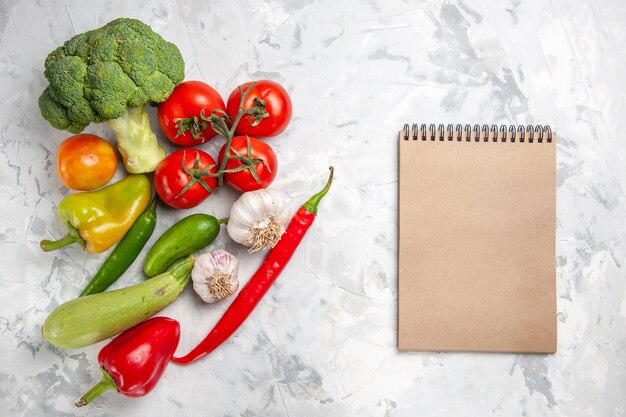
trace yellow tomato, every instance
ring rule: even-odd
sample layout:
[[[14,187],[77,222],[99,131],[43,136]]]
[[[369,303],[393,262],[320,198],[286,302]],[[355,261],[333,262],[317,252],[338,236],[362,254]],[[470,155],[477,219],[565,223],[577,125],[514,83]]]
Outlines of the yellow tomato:
[[[61,182],[69,188],[81,191],[95,190],[105,185],[113,176],[116,170],[117,162],[117,157],[113,148],[108,142],[93,134],[77,134],[63,141],[59,146],[57,157],[57,169]]]

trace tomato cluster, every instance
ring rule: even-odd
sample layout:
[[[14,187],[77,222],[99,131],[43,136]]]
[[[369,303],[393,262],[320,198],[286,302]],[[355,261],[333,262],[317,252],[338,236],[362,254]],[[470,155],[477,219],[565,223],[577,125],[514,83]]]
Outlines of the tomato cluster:
[[[199,149],[182,149],[174,152],[161,161],[155,170],[154,181],[156,192],[163,201],[172,207],[182,209],[195,207],[212,194],[215,189],[225,183],[242,192],[246,192],[268,187],[277,175],[277,157],[271,146],[259,138],[266,138],[278,135],[285,130],[292,117],[292,103],[286,90],[278,83],[268,80],[243,83],[231,93],[226,103],[214,88],[202,81],[186,81],[177,86],[167,100],[158,106],[158,119],[163,132],[172,143],[185,148],[201,145],[220,134],[227,139],[221,148],[216,162],[212,156]],[[114,175],[117,164],[117,157],[113,147],[106,141],[92,134],[79,134],[66,139],[59,147],[57,158],[58,174],[63,184],[72,189],[82,191],[95,190],[105,185]]]
[[[186,81],[177,86],[169,98],[158,106],[158,118],[160,126],[170,141],[179,146],[186,147],[200,145],[220,134],[226,137],[226,142],[220,150],[217,162],[207,153],[197,149],[179,150],[167,156],[155,169],[155,188],[160,198],[169,205],[176,208],[192,208],[211,195],[215,189],[225,183],[242,192],[265,188],[271,184],[277,173],[277,158],[272,148],[260,139],[275,136],[283,132],[291,120],[292,104],[287,91],[277,83],[266,79],[240,85],[230,95],[226,104],[214,88],[200,81]]]

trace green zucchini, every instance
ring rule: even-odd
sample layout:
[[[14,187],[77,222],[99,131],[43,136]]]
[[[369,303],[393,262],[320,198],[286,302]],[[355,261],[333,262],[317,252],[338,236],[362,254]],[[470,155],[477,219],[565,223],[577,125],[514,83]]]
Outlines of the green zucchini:
[[[213,216],[205,214],[194,214],[180,220],[169,229],[158,239],[145,258],[143,268],[145,273],[148,277],[152,277],[163,272],[175,262],[204,248],[214,241],[218,234],[220,229],[220,224],[225,220],[219,220]]]
[[[54,346],[66,349],[71,349],[86,346],[104,340],[128,329],[145,320],[158,312],[175,300],[183,290],[189,281],[193,263],[193,257],[189,256],[174,265],[164,273],[152,279],[124,288],[113,291],[84,296],[67,302],[57,307],[48,317],[43,325],[42,332],[45,339]]]

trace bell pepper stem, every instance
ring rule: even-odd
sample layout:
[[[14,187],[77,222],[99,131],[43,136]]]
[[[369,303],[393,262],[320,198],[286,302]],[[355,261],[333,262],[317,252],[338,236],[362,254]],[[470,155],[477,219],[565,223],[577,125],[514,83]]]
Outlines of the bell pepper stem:
[[[101,368],[103,376],[99,383],[92,387],[88,392],[83,395],[79,401],[75,403],[75,407],[81,407],[89,403],[100,395],[106,391],[114,389],[117,390],[117,387],[113,379],[105,370]]]
[[[55,241],[49,240],[43,240],[39,243],[42,250],[48,252],[68,245],[74,243],[78,243],[84,246],[85,242],[80,236],[76,229],[68,225],[68,229],[69,231],[67,235],[60,239]]]
[[[324,188],[319,192],[311,197],[306,203],[302,205],[303,208],[312,214],[317,215],[318,207],[319,203],[329,190],[333,180],[334,174],[334,168],[329,166],[330,174],[328,180]]]

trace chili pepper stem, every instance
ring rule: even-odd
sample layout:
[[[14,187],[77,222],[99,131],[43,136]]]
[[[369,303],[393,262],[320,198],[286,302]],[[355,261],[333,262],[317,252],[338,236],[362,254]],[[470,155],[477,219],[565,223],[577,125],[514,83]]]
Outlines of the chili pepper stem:
[[[157,196],[155,193],[155,195],[144,211],[144,212],[148,212],[152,210],[156,207],[157,201]]]
[[[218,219],[218,223],[221,224],[228,224],[229,220],[229,217],[226,218]]]
[[[114,389],[117,390],[117,387],[113,379],[104,369],[100,368],[102,372],[103,376],[99,383],[94,386],[88,392],[83,395],[79,401],[75,403],[75,407],[81,407],[89,403],[100,395],[106,391]]]
[[[55,241],[49,240],[41,240],[40,245],[41,249],[47,252],[66,246],[73,243],[80,243],[84,248],[85,242],[81,237],[76,229],[68,225],[68,229],[69,231],[67,235],[60,239]]]
[[[329,190],[333,180],[334,174],[334,168],[329,166],[330,174],[328,180],[324,188],[319,192],[311,197],[306,203],[302,205],[303,208],[312,214],[317,215],[318,207],[319,203]]]

